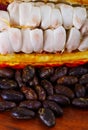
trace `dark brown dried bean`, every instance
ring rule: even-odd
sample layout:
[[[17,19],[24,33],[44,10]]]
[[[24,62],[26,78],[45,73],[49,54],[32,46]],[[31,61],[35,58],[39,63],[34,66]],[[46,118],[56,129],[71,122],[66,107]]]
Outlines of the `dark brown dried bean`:
[[[48,108],[52,110],[56,116],[62,116],[63,115],[63,111],[61,107],[55,102],[47,100],[46,99],[43,103],[43,107],[46,108]]]
[[[13,101],[18,102],[23,100],[24,98],[24,96],[21,92],[13,90],[3,90],[1,93],[1,97],[5,100],[9,101]]]
[[[38,109],[42,106],[41,102],[40,102],[36,100],[26,100],[22,102],[18,105],[21,107],[25,107],[29,109],[37,110]]]
[[[67,74],[67,67],[60,67],[56,69],[54,74],[50,77],[50,81],[54,82],[55,81],[59,78]]]
[[[88,71],[88,69],[81,66],[76,67],[72,68],[69,70],[69,75],[75,76],[80,75],[78,76],[86,74]]]
[[[20,119],[30,119],[34,117],[35,117],[35,112],[33,112],[33,111],[26,108],[17,107],[13,109],[11,113],[11,115],[13,118]]]
[[[34,90],[25,86],[24,85],[21,89],[21,90],[24,94],[26,98],[26,99],[31,100],[36,100],[37,99],[37,95]]]
[[[85,87],[79,84],[76,84],[75,87],[75,91],[76,97],[80,98],[85,96],[86,93],[85,88]]]
[[[0,88],[3,89],[7,90],[8,89],[14,89],[18,87],[17,83],[15,83],[17,82],[11,79],[1,79],[0,82]]]
[[[78,78],[74,76],[64,76],[60,78],[57,80],[58,85],[59,84],[72,85],[77,83],[78,82]]]
[[[14,75],[14,70],[10,68],[0,68],[0,77],[5,78],[12,78]]]
[[[31,66],[26,66],[23,70],[22,74],[22,78],[24,82],[26,82],[33,78],[35,74],[35,68]]]
[[[79,83],[82,84],[87,84],[88,82],[88,74],[84,74],[86,75],[81,75],[83,76],[79,79]]]
[[[39,69],[39,76],[42,78],[47,78],[51,76],[54,72],[54,68],[50,67],[43,67]]]
[[[55,125],[56,123],[54,114],[50,109],[46,108],[40,108],[38,112],[39,116],[39,117],[44,124],[49,127],[51,127]]]
[[[39,85],[38,85],[34,87],[36,88],[35,89],[38,95],[38,99],[41,101],[44,101],[46,98],[46,93],[44,89]]]
[[[47,80],[45,79],[41,81],[41,84],[46,91],[48,95],[53,95],[54,94],[53,85],[51,84],[52,83]]]
[[[73,91],[69,88],[65,86],[61,85],[60,86],[59,84],[55,86],[55,92],[58,94],[64,95],[70,98],[71,99],[73,99],[75,96]]]
[[[16,104],[14,102],[6,101],[0,101],[0,111],[3,111],[16,107]]]
[[[16,70],[15,74],[15,78],[20,88],[21,87],[23,86],[22,75],[21,77],[22,73],[21,75],[21,70]]]
[[[63,95],[55,94],[54,95],[48,96],[47,99],[53,101],[54,101],[63,106],[69,105],[70,103],[70,102],[69,98]]]
[[[30,87],[31,86],[35,86],[39,84],[38,79],[35,75],[34,78],[32,80],[28,81]]]
[[[72,101],[72,105],[79,108],[88,108],[88,98],[76,98]]]

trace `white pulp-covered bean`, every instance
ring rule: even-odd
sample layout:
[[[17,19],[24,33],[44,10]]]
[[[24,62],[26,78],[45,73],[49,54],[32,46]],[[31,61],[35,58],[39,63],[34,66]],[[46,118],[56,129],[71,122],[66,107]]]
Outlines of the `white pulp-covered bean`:
[[[33,51],[33,47],[31,43],[30,36],[30,29],[23,29],[22,32],[22,39],[23,43],[21,51],[25,53],[32,53]]]
[[[66,33],[65,29],[61,26],[56,29],[52,30],[50,29],[45,31],[44,34],[44,51],[49,52],[54,52],[63,51],[63,50],[65,46],[66,40]]]
[[[7,9],[9,13],[10,17],[10,23],[13,25],[19,25],[19,6],[20,4],[16,2],[11,2],[13,3],[9,4]]]
[[[10,43],[15,53],[16,52],[20,52],[21,51],[22,43],[22,39],[21,30],[16,28],[9,28],[8,31]]]
[[[10,23],[10,20],[8,12],[5,11],[1,11],[0,9],[0,31],[2,31],[9,28],[8,24]]]
[[[71,28],[69,33],[67,41],[66,46],[68,52],[72,52],[74,50],[78,49],[80,43],[81,35],[79,30],[78,30],[74,27],[72,28]]]
[[[80,44],[80,46],[78,48],[79,51],[84,51],[88,50],[88,36],[84,37],[84,38]]]
[[[0,35],[0,54],[4,54],[13,53],[14,52],[10,43],[8,31],[3,31],[5,32],[1,32]]]
[[[74,10],[73,21],[73,25],[78,29],[80,29],[84,23],[87,17],[87,13],[85,8],[81,7],[75,7]]]
[[[33,47],[34,52],[42,52],[43,48],[43,31],[40,29],[33,29],[35,30],[31,30],[30,33],[30,37],[31,43]]]

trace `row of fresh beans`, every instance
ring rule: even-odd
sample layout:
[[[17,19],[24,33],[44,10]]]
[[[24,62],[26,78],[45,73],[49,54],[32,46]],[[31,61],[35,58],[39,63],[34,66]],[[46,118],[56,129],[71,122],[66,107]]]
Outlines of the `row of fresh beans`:
[[[84,51],[88,50],[88,20],[87,15],[88,17],[87,11],[85,7],[78,6],[74,7],[71,5],[61,3],[57,4],[52,3],[34,2],[28,2],[30,3],[24,2],[14,2],[10,4],[9,4],[7,8],[7,11],[4,11],[0,10],[0,54],[15,53],[19,52],[28,53],[32,53],[34,52],[39,53],[46,52],[53,53],[67,51],[67,52],[78,51]]]
[[[44,124],[50,127],[55,125],[56,121],[55,122],[55,117],[59,117],[63,116],[63,107],[71,106],[83,109],[88,109],[88,64],[87,64],[76,67],[69,67],[65,66],[57,67],[41,67],[39,68],[31,66],[27,66],[22,69],[16,70],[18,69],[6,68],[0,68],[0,98],[1,96],[0,105],[0,109],[1,113],[3,111],[10,110],[10,114],[13,118],[22,119],[29,119],[37,117],[41,119]]]

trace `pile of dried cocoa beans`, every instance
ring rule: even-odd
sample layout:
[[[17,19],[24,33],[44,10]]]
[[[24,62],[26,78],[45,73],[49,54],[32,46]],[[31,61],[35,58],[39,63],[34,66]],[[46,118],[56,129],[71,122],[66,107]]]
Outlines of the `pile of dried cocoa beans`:
[[[84,64],[77,67],[69,67],[65,66],[55,67],[39,67],[41,68],[31,66],[27,66],[22,69],[2,68],[0,68],[0,98],[1,96],[0,105],[0,112],[4,111],[9,110],[13,118],[22,119],[29,119],[37,117],[41,119],[44,124],[50,127],[54,126],[55,124],[55,118],[63,116],[63,107],[71,106],[83,109],[88,109],[88,64]]]

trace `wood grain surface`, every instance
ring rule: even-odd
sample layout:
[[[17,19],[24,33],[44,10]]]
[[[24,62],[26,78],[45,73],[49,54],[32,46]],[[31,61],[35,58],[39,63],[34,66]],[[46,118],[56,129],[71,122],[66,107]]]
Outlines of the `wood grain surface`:
[[[66,108],[64,109],[64,113],[63,117],[58,118],[56,119],[56,123],[55,127],[49,128],[47,127],[38,119],[37,118],[32,120],[18,120],[14,119],[11,117],[9,112],[1,113],[0,114],[0,130],[88,130],[88,110],[80,110],[72,108]]]

